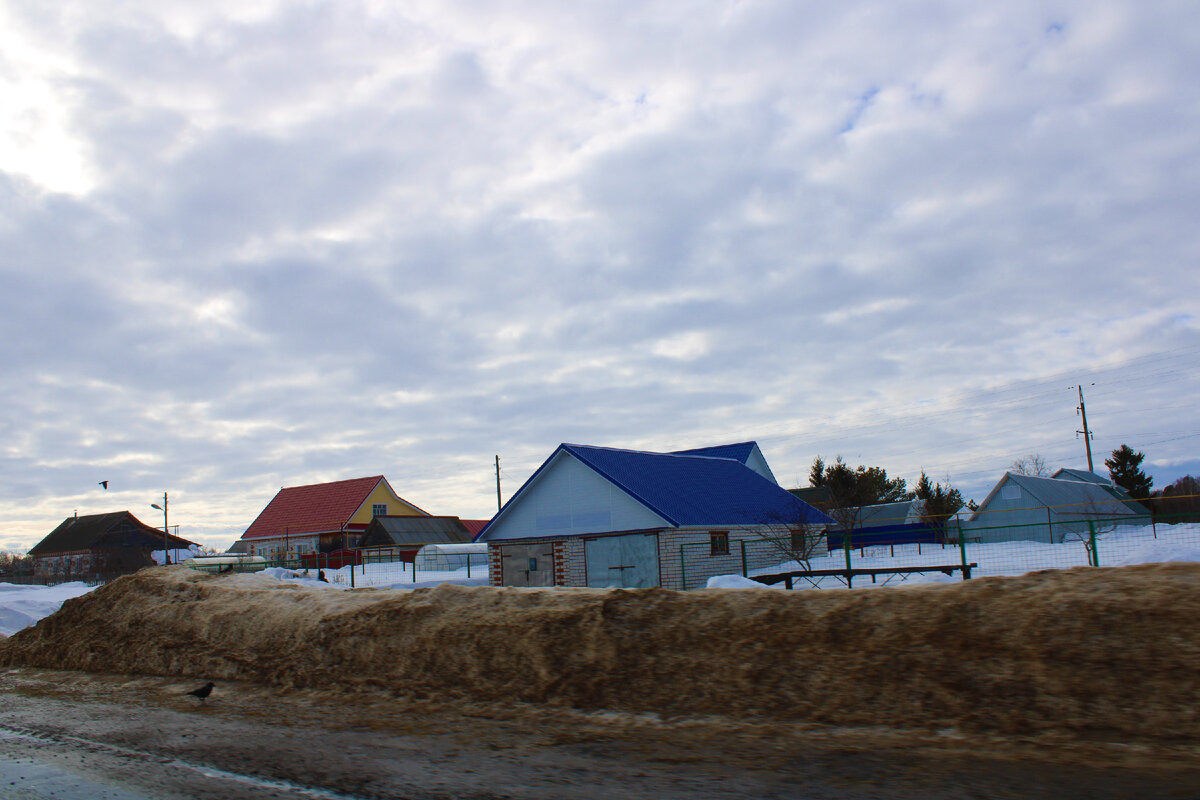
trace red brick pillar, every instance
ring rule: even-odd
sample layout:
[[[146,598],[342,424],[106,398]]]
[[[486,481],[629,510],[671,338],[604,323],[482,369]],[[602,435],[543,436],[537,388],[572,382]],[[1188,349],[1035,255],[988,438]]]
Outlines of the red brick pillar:
[[[503,569],[501,551],[500,547],[489,545],[488,549],[489,571],[490,584],[493,586],[503,586]]]
[[[567,567],[565,542],[560,540],[553,543],[554,586],[563,586],[567,584]]]

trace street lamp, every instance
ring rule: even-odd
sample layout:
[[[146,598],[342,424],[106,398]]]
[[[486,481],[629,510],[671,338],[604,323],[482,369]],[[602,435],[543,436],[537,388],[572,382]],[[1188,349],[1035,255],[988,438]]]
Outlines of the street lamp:
[[[164,566],[170,563],[169,557],[168,538],[168,496],[166,491],[164,491],[163,502],[161,506],[155,503],[150,505],[153,508],[163,511],[164,517],[164,525],[163,529],[164,535]]]

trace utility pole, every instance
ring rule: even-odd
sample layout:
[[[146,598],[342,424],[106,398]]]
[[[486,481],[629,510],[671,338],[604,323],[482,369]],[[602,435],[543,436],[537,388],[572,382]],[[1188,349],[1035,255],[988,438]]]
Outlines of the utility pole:
[[[164,514],[164,525],[163,529],[164,539],[164,565],[170,564],[168,538],[168,493],[164,490],[163,505],[151,504],[152,508],[162,510]]]
[[[1082,419],[1082,431],[1077,431],[1077,435],[1081,433],[1084,436],[1087,456],[1088,468],[1089,472],[1094,472],[1093,465],[1093,458],[1090,443],[1091,435],[1088,428],[1085,405],[1082,390],[1082,385],[1077,387],[1079,395],[1079,402],[1078,411]]]
[[[496,485],[497,503],[497,511],[499,512],[502,506],[499,457],[497,453],[495,457]]]

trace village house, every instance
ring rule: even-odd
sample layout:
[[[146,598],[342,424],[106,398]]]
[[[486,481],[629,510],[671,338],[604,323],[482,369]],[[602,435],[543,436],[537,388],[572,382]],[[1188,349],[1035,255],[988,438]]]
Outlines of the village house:
[[[375,517],[369,524],[356,546],[370,559],[412,562],[419,550],[428,545],[470,544],[473,535],[463,520],[455,516],[398,516],[389,515]]]
[[[282,488],[257,517],[230,551],[262,556],[271,559],[290,559],[312,554],[356,547],[374,518],[406,516],[429,517],[427,513],[397,495],[382,475],[316,484]]]
[[[156,564],[151,554],[155,551],[187,550],[196,547],[195,543],[144,524],[128,511],[68,517],[29,551],[35,574],[42,577],[64,580],[85,579],[110,579]]]
[[[1036,477],[1007,471],[972,515],[961,524],[963,535],[974,541],[995,542],[1029,540],[1057,544],[1071,538],[1109,530],[1125,525],[1148,525],[1151,521],[1149,512],[1103,478],[1080,470],[1060,470],[1055,477]]]
[[[708,577],[775,565],[785,560],[792,537],[818,535],[832,520],[777,485],[756,443],[748,443],[668,453],[660,453],[563,444],[533,474],[475,539],[488,544],[492,584],[508,586],[662,587],[678,589],[703,587]]]

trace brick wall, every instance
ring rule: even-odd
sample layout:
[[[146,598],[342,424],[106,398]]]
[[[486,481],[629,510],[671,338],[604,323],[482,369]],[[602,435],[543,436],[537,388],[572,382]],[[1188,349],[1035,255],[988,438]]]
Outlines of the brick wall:
[[[488,542],[489,583],[493,586],[503,586],[503,566],[501,550],[499,544]]]

